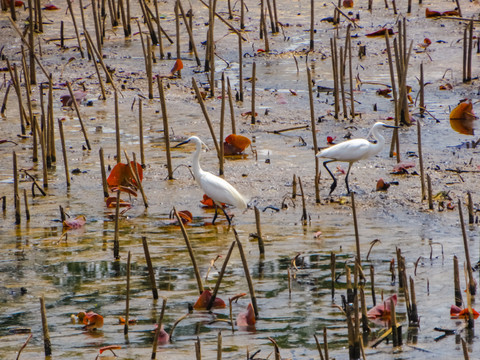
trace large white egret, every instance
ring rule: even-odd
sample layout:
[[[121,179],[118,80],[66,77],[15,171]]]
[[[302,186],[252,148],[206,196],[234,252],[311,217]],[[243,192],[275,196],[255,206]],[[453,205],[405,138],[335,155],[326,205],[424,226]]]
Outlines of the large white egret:
[[[322,150],[316,155],[317,157],[331,159],[322,163],[334,181],[331,186],[329,195],[333,192],[337,185],[337,180],[327,166],[328,163],[337,161],[342,162],[349,162],[349,167],[345,179],[348,194],[350,192],[348,182],[348,177],[353,163],[359,160],[366,159],[379,153],[383,148],[385,144],[385,138],[380,134],[380,130],[385,127],[388,128],[396,128],[396,126],[388,125],[381,122],[376,122],[370,130],[369,135],[371,134],[376,141],[375,142],[371,142],[365,139],[354,139],[343,142]]]
[[[193,160],[192,164],[193,168],[193,172],[196,180],[207,196],[211,198],[215,205],[215,214],[212,223],[213,226],[218,214],[218,207],[220,207],[224,213],[230,225],[232,221],[223,207],[222,203],[234,206],[240,209],[244,209],[247,208],[247,201],[232,185],[225,180],[209,172],[203,170],[200,165],[200,155],[203,144],[208,150],[208,147],[201,139],[196,136],[191,136],[186,140],[176,145],[175,148],[192,141],[196,146],[196,150],[193,156]]]

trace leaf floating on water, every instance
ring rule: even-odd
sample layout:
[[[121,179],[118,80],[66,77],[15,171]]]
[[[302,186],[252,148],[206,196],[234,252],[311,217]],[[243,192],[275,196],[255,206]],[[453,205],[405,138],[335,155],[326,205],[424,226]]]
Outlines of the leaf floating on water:
[[[125,318],[124,318],[120,316],[119,319],[119,324],[125,324],[126,321]],[[137,323],[137,320],[135,319],[130,319],[129,317],[128,324],[132,324],[132,325]]]
[[[455,305],[452,305],[450,311],[450,316],[453,318],[468,318],[469,314],[469,312],[468,308],[465,308],[463,309]],[[474,309],[472,307],[472,312],[474,319],[477,319],[478,318],[480,314]]]
[[[471,100],[462,102],[453,109],[450,114],[450,124],[453,130],[461,134],[466,135],[474,135],[474,122],[476,118],[473,111],[473,106]]]
[[[168,344],[170,339],[169,335],[164,329],[164,328],[163,324],[162,324],[158,334],[157,345],[157,346],[164,345]],[[158,327],[158,324],[155,324],[155,331]]]
[[[251,303],[249,303],[247,307],[246,311],[240,312],[238,315],[236,320],[237,326],[242,327],[251,327],[255,325],[256,321],[253,307]]]
[[[73,229],[77,229],[82,227],[86,222],[86,218],[84,215],[80,215],[73,219],[68,219],[64,220],[63,225],[66,228]]]
[[[213,201],[208,195],[204,194],[203,197],[203,199],[199,201],[205,206],[202,207],[207,208],[214,208],[215,206],[214,202]],[[226,205],[225,203],[221,203],[222,207],[225,207]]]
[[[387,320],[390,319],[391,315],[391,299],[396,306],[397,302],[397,295],[395,294],[390,297],[386,299],[385,299],[383,303],[375,306],[367,312],[367,317],[375,319],[380,318]]]
[[[102,353],[109,350],[113,352],[113,350],[117,350],[122,348],[121,347],[120,345],[108,345],[110,346],[106,346],[99,349],[99,354],[103,354]]]
[[[113,187],[124,186],[126,187],[137,186],[136,182],[130,168],[127,164],[122,163],[118,163],[112,170],[107,180],[109,187]],[[139,180],[142,181],[143,179],[143,170],[140,164],[138,163],[136,164],[139,176]],[[136,166],[134,161],[131,162],[132,167]],[[121,188],[120,191],[124,191]]]
[[[196,310],[206,310],[212,296],[211,292],[208,290],[204,290],[197,300],[193,307]],[[217,297],[216,297],[213,304],[212,308],[225,308],[226,306],[225,302],[219,298]]]
[[[79,321],[83,322],[84,325],[85,323],[85,329],[90,330],[92,330],[97,329],[103,327],[104,321],[103,317],[100,315],[91,311],[87,313],[83,312],[78,313],[78,314]]]
[[[439,90],[452,90],[453,88],[453,86],[449,83],[445,83],[447,84],[441,85],[439,86]]]
[[[447,16],[460,16],[459,12],[457,10],[453,10],[442,12],[431,10],[428,8],[426,8],[425,12],[425,16],[428,18],[438,17]]]
[[[224,144],[224,154],[225,156],[234,155],[238,155],[242,153],[251,143],[251,140],[246,137],[241,135],[232,134],[226,137]]]
[[[46,4],[44,8],[42,9],[50,11],[53,10],[59,10],[60,8],[53,4]]]
[[[367,37],[374,37],[385,36],[385,34],[392,35],[394,34],[393,29],[389,28],[390,29],[384,28],[381,29],[372,33],[366,34]]]
[[[183,211],[178,211],[178,214],[183,224],[185,224],[189,223],[193,220],[193,216],[191,212],[187,210],[181,210]]]

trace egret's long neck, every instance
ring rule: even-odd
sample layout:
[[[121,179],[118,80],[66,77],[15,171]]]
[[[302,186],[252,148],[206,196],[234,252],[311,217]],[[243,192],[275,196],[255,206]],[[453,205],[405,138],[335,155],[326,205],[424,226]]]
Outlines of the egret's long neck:
[[[379,131],[379,129],[374,129],[373,133],[372,134],[375,139],[376,139],[376,143],[373,146],[372,156],[373,155],[378,154],[383,148],[385,144],[385,139],[383,136]]]
[[[196,146],[196,150],[193,156],[193,170],[196,180],[198,181],[199,178],[202,171],[199,161],[202,148],[202,144],[201,143],[197,143]]]

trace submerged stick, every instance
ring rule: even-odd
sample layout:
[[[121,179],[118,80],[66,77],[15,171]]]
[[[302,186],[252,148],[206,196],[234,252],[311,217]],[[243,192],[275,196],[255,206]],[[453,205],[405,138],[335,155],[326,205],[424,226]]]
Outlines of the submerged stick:
[[[257,237],[260,255],[262,259],[263,258],[265,254],[265,250],[264,245],[261,228],[260,217],[260,213],[257,207],[255,205],[254,209],[255,213],[255,217],[257,233]]]
[[[332,303],[334,300],[335,295],[335,291],[336,271],[336,256],[334,252],[332,251],[330,255],[330,259],[331,261],[330,265],[331,275],[331,293]]]
[[[209,302],[206,309],[209,310],[212,308],[222,280],[229,260],[236,242],[237,241],[233,241],[230,246],[226,256],[217,280],[216,284]]]
[[[200,295],[203,293],[204,289],[200,273],[191,244],[184,226],[182,220],[178,214],[174,206],[173,210],[178,222],[182,232],[190,257],[194,271],[197,282],[198,292],[199,290]]]
[[[102,182],[104,197],[105,199],[109,197],[107,180],[105,168],[104,157],[103,148],[100,148],[99,153],[101,169]]]
[[[23,193],[25,209],[26,221],[28,222],[30,219],[30,213],[26,189],[24,189]]]
[[[19,192],[18,185],[19,181],[18,176],[17,158],[15,150],[13,151],[13,166],[14,188],[14,192],[15,214],[15,224],[18,225],[21,223],[21,213],[19,197]]]
[[[149,275],[150,283],[154,300],[158,300],[158,291],[156,285],[156,281],[151,259],[147,241],[147,238],[144,236],[142,236],[142,243],[144,251],[146,261]]]
[[[159,90],[159,94],[161,103],[162,115],[164,131],[164,135],[166,150],[168,177],[169,180],[173,180],[173,174],[171,158],[170,145],[169,129],[167,112],[166,107],[165,96],[163,86],[163,80],[159,77],[157,77],[157,82]]]
[[[158,339],[161,329],[163,321],[165,311],[166,307],[167,298],[163,297],[162,307],[154,337],[152,348],[152,352],[151,357],[152,360],[156,359],[156,353],[157,349]]]
[[[256,320],[257,318],[258,320],[258,310],[255,292],[253,284],[249,270],[247,260],[245,254],[243,250],[243,246],[241,243],[236,230],[233,226],[233,230],[241,258],[246,278],[250,293],[252,305],[254,310]]]
[[[44,343],[44,352],[46,357],[51,356],[52,354],[51,344],[48,326],[47,322],[46,311],[44,296],[43,294],[40,298],[40,305],[42,324]]]
[[[119,221],[120,195],[120,191],[117,191],[116,201],[115,220],[114,242],[114,244],[113,249],[115,261],[120,259],[119,250]]]
[[[129,312],[130,296],[130,279],[131,259],[131,253],[129,250],[127,258],[126,277],[126,309],[125,320],[124,331],[124,335],[128,335]]]
[[[61,139],[62,151],[64,163],[66,182],[67,187],[70,187],[70,181],[68,163],[67,154],[66,149],[64,132],[63,127],[63,123],[61,119],[58,119],[58,123],[60,136]]]
[[[465,225],[461,206],[461,202],[462,201],[458,200],[458,205],[462,234],[465,253],[467,267],[468,279],[468,288],[471,295],[475,295],[476,293],[476,282],[473,276],[473,272],[471,264],[470,256],[469,251],[468,241],[466,233]]]

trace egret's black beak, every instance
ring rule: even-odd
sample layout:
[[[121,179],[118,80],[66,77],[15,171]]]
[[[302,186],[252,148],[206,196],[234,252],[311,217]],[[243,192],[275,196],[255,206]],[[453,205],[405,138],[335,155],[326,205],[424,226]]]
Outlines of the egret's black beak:
[[[190,140],[188,139],[186,140],[182,142],[181,142],[173,147],[173,148],[177,148],[185,144],[190,142]]]
[[[389,128],[401,128],[398,126],[384,124],[383,125],[384,127]]]

